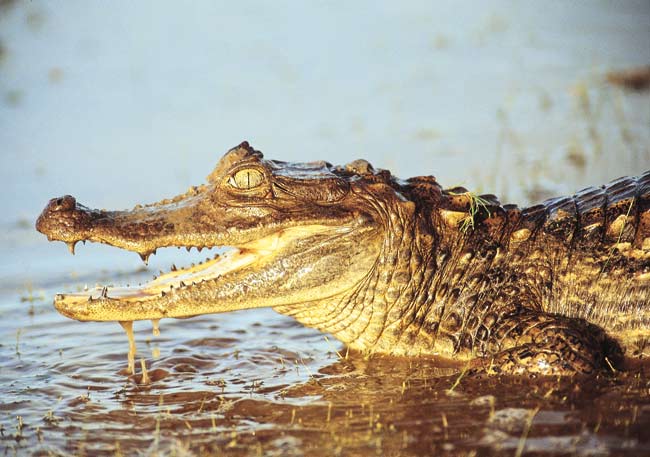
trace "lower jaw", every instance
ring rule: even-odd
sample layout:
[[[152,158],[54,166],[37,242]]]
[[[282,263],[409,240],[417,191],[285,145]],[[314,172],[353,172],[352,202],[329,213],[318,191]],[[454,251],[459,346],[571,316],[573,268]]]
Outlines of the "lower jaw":
[[[191,289],[202,287],[203,283],[216,280],[230,272],[250,265],[261,258],[257,252],[234,249],[223,255],[185,269],[174,269],[138,287],[121,286],[115,287],[99,287],[84,293],[60,294],[56,296],[54,305],[59,312],[67,317],[82,321],[125,321],[158,319],[166,317],[189,317],[185,315],[174,315],[172,303],[175,295],[184,294]]]

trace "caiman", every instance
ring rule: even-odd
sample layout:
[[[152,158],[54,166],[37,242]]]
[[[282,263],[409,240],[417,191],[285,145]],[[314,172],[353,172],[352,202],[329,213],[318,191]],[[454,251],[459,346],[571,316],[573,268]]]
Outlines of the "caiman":
[[[180,318],[266,306],[337,338],[355,350],[401,356],[434,356],[461,361],[472,369],[515,374],[567,375],[598,372],[624,366],[627,359],[647,357],[646,344],[650,338],[650,172],[617,180],[525,208],[502,204],[492,195],[477,195],[459,187],[444,189],[432,175],[401,180],[361,159],[339,167],[326,162],[290,163],[266,159],[245,142],[227,152],[207,178],[207,182],[173,198],[123,211],[91,210],[68,195],[50,200],[35,225],[50,240],[64,241],[72,251],[79,240],[103,243],[139,253],[143,260],[162,247],[233,247],[231,251],[187,268],[172,270],[138,287],[105,287],[91,292],[56,295],[54,306],[65,316],[82,321],[130,321]]]

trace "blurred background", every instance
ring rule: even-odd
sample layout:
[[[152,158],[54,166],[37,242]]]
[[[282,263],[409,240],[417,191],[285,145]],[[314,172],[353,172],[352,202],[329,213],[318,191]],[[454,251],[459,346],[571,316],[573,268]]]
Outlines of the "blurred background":
[[[70,193],[86,206],[121,209],[175,195],[202,181],[226,150],[246,139],[269,158],[291,161],[327,160],[339,164],[363,157],[401,177],[433,173],[444,186],[463,185],[475,191],[496,193],[505,202],[527,203],[647,169],[650,162],[650,99],[647,93],[608,83],[607,74],[650,64],[650,5],[649,1],[527,2],[501,0],[461,4],[457,1],[365,2],[164,2],[0,1],[0,6],[0,179],[5,189],[0,216],[0,245],[5,261],[0,268],[1,288],[14,288],[55,265],[63,268],[97,264],[97,249],[127,266],[139,264],[137,256],[86,246],[72,259],[63,244],[49,244],[33,228],[33,222],[49,198]]]

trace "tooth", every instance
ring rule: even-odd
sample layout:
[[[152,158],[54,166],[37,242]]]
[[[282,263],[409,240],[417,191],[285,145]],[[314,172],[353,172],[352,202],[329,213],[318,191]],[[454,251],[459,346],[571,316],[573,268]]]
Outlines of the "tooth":
[[[71,254],[74,255],[75,253],[75,247],[76,241],[72,242],[70,242],[66,243]]]
[[[171,269],[171,271],[177,271],[177,268],[175,264],[172,264]]]
[[[101,297],[104,298],[108,298],[107,293],[107,288],[105,285],[102,289],[101,293]]]
[[[203,247],[197,247],[198,252],[200,253],[202,251]]]
[[[184,287],[187,285],[182,281],[180,281],[180,287]]]
[[[188,252],[192,251],[191,250],[191,247],[190,246],[186,246],[187,253]]]
[[[88,302],[92,302],[94,300],[92,296],[93,295],[89,295],[88,300]]]
[[[149,253],[139,253],[140,256],[145,265],[148,265],[148,259],[151,254],[151,252],[147,252]]]

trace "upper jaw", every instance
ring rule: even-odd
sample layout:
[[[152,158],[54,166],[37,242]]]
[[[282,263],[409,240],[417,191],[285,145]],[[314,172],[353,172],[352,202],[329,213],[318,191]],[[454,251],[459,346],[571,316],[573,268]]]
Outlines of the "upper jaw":
[[[123,249],[136,252],[145,260],[159,248],[172,246],[206,248],[222,246],[235,246],[247,243],[260,234],[250,234],[250,229],[244,222],[248,219],[244,213],[239,221],[229,221],[227,211],[211,203],[206,195],[184,196],[146,206],[137,206],[131,210],[119,211],[111,211],[92,209],[78,203],[74,197],[67,195],[62,197],[51,199],[36,221],[36,229],[47,236],[50,241],[54,240],[66,242],[74,254],[74,245],[79,241],[89,241],[107,244]]]
[[[233,205],[227,198],[219,194],[213,186],[202,186],[171,199],[144,206],[139,205],[131,210],[109,211],[89,208],[77,202],[75,198],[68,195],[58,198],[51,199],[36,221],[36,229],[51,240],[64,241],[73,253],[75,244],[79,241],[89,241],[102,243],[138,253],[144,261],[159,248],[176,246],[189,248],[236,247],[248,246],[286,228],[310,225],[323,225],[342,226],[359,217],[344,207],[328,207],[326,212],[308,207],[299,212],[269,205]]]

